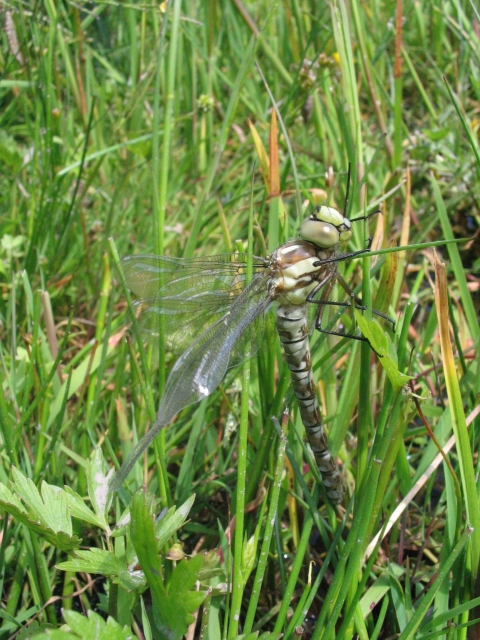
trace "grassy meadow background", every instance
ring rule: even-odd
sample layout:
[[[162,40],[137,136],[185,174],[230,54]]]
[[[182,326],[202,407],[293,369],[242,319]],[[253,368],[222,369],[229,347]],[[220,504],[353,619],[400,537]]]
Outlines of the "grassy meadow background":
[[[9,638],[242,638],[385,638],[480,638],[480,520],[478,490],[480,103],[480,15],[473,1],[294,0],[290,2],[189,0],[152,3],[16,2],[3,2],[0,93],[0,370],[1,640]],[[341,466],[349,494],[336,511],[327,502],[311,460],[278,341],[268,341],[244,367],[231,368],[220,387],[206,401],[185,409],[148,450],[117,494],[107,491],[111,475],[153,421],[167,374],[177,354],[135,339],[124,291],[114,265],[117,255],[152,253],[190,258],[240,250],[263,256],[296,234],[304,200],[344,206],[349,162],[353,175],[348,210],[352,218],[380,209],[366,224],[357,223],[349,251],[363,249],[366,236],[374,236],[373,250],[408,245],[410,250],[341,263],[342,274],[369,304],[397,319],[396,332],[380,332],[365,315],[379,359],[365,343],[312,335],[313,361],[328,437]],[[406,391],[398,371],[415,378]],[[468,242],[444,244],[457,237]]]

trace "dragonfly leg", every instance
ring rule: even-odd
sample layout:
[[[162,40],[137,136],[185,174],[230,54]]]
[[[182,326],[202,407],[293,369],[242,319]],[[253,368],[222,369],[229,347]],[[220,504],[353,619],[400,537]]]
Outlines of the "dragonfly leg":
[[[370,252],[371,246],[373,241],[373,237],[369,237],[367,241],[367,246],[365,249],[345,254],[340,255],[336,255],[335,257],[323,260],[319,260],[313,263],[313,266],[316,267],[324,265],[332,262],[336,263],[350,258]]]
[[[352,290],[338,271],[335,275],[337,281],[340,285],[352,299],[355,303],[356,307],[361,310],[366,310],[367,306],[363,305],[362,301]],[[372,313],[384,319],[392,324],[392,330],[395,331],[396,325],[396,321],[392,318],[385,314],[373,308]],[[351,306],[351,303],[344,303],[345,306]]]
[[[329,333],[321,328],[321,322],[323,317],[324,309],[326,305],[349,307],[354,307],[362,311],[366,310],[367,306],[363,305],[362,301],[351,289],[340,274],[338,272],[331,274],[317,285],[310,293],[307,298],[307,302],[319,305],[319,311],[317,312],[316,329],[322,332]],[[333,274],[337,281],[351,298],[353,302],[347,302],[329,301],[328,298],[334,285]],[[392,330],[395,331],[396,324],[395,320],[391,318],[387,315],[373,308],[372,313],[384,319],[392,324]],[[321,300],[315,300],[314,297],[323,286],[331,279],[331,284],[323,293]],[[332,335],[347,335],[337,332],[333,332]],[[347,337],[355,337],[350,335]]]
[[[368,341],[365,337],[354,334],[350,334],[338,331],[327,330],[322,327],[323,316],[327,305],[346,307],[356,306],[355,298],[353,298],[353,304],[349,302],[341,302],[329,301],[328,298],[339,274],[335,274],[335,277],[330,277],[327,282],[323,281],[313,289],[307,297],[307,302],[308,302],[318,305],[315,321],[315,329],[322,333],[368,342]],[[324,287],[322,299],[318,300],[313,299],[315,295],[322,287]],[[366,310],[365,306],[360,305],[359,309]]]
[[[383,356],[376,351],[368,339],[363,336],[359,335],[324,329],[322,326],[323,314],[326,305],[333,305],[346,307],[351,306],[356,306],[349,303],[342,303],[322,300],[312,301],[319,305],[316,316],[315,325],[316,330],[325,334],[337,336],[343,338],[347,338],[368,343],[370,347],[379,358]]]

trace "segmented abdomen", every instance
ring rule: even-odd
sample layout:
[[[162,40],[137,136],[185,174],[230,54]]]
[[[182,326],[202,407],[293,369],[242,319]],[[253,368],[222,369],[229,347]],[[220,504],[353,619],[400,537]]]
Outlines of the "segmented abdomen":
[[[322,424],[322,419],[318,403],[315,385],[312,374],[306,304],[295,305],[286,303],[279,303],[277,309],[276,325],[280,338],[283,345],[303,423],[329,498],[335,504],[341,503],[343,494],[342,477],[328,447],[327,439]]]

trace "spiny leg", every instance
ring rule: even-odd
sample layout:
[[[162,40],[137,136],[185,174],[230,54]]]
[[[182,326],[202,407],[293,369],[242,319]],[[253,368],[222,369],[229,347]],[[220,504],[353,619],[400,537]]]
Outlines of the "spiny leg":
[[[348,259],[360,255],[370,252],[371,246],[373,241],[373,237],[369,237],[367,242],[367,246],[365,249],[345,254],[337,255],[332,258],[321,260],[316,261],[313,265],[315,267],[323,266],[323,265],[331,263],[337,263]]]
[[[356,308],[362,310],[366,310],[367,306],[363,305],[362,301],[352,290],[344,279],[340,273],[335,273],[336,280],[345,291],[355,302]],[[373,308],[372,309],[372,313],[378,316],[391,323],[393,326],[392,330],[395,331],[396,323],[394,319],[383,313]],[[345,302],[347,303],[340,303],[344,306],[352,306],[352,303]]]
[[[328,300],[338,275],[337,273],[332,272],[313,289],[307,297],[306,302],[318,305],[315,321],[315,329],[322,333],[368,342],[368,340],[362,336],[358,336],[354,334],[348,334],[337,331],[333,331],[322,328],[322,321],[326,306],[330,305],[346,307],[352,307],[351,303],[343,302],[334,302]],[[314,296],[323,288],[323,294],[321,300],[314,300]]]
[[[353,307],[363,311],[367,309],[367,306],[362,304],[361,299],[356,296],[339,273],[331,273],[328,278],[319,283],[310,293],[307,298],[307,302],[318,305],[318,309],[315,321],[315,327],[319,332],[331,335],[335,335],[368,342],[367,338],[353,334],[348,334],[338,331],[332,331],[322,328],[322,321],[326,305],[344,307]],[[338,281],[344,290],[351,296],[352,302],[347,302],[329,301],[328,299],[335,281]],[[394,331],[396,324],[394,320],[385,314],[372,308],[372,313],[392,323]],[[321,300],[314,300],[313,298],[325,286]]]

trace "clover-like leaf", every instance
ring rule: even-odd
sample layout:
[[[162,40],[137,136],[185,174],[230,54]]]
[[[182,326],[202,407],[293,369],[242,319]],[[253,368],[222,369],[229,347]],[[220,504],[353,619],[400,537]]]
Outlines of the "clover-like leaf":
[[[0,483],[0,505],[18,521],[23,523],[29,529],[45,539],[54,546],[66,552],[70,552],[80,547],[81,539],[72,534],[72,527],[64,491],[46,483],[42,483],[42,496],[38,491],[34,484],[16,469],[12,471],[14,478],[12,485],[17,494],[12,493],[6,486]]]
[[[83,640],[134,640],[135,637],[128,627],[121,627],[112,617],[108,617],[106,621],[98,614],[90,610],[86,616],[71,610],[66,609],[62,612],[69,629],[49,629],[34,635],[27,636],[36,640],[72,640],[72,638],[80,638]]]

